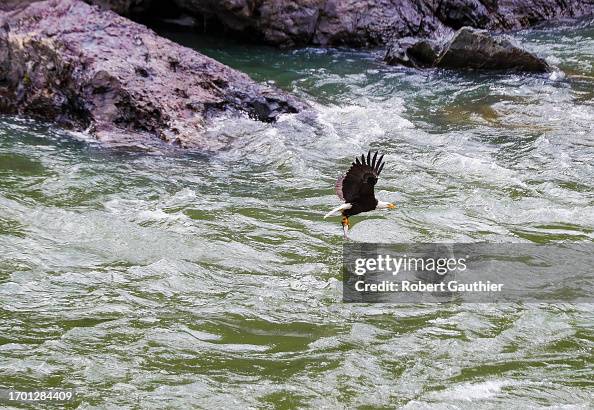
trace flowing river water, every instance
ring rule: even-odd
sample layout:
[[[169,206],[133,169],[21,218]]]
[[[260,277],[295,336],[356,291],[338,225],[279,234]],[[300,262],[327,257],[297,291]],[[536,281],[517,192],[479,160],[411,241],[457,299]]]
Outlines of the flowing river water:
[[[272,81],[312,103],[316,115],[282,117],[277,124],[263,124],[246,118],[214,122],[208,134],[227,148],[211,153],[188,152],[158,144],[152,147],[105,147],[83,136],[25,119],[0,118],[0,386],[27,389],[54,387],[77,389],[77,399],[67,406],[84,408],[193,407],[292,408],[296,407],[513,408],[564,406],[589,409],[594,399],[594,309],[592,304],[343,304],[341,298],[342,235],[338,218],[322,220],[324,213],[339,203],[333,192],[334,182],[357,154],[377,149],[386,153],[386,166],[375,192],[380,199],[395,202],[399,208],[353,218],[352,240],[365,242],[523,242],[594,241],[594,26],[586,21],[577,27],[534,30],[514,34],[529,48],[545,56],[568,74],[538,75],[411,70],[383,65],[380,53],[330,49],[279,50],[164,33],[262,81]]]

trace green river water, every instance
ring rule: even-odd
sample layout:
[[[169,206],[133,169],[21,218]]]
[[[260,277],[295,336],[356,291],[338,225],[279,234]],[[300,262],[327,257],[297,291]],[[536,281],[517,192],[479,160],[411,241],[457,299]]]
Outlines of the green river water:
[[[323,214],[340,203],[333,192],[334,181],[357,155],[375,148],[386,153],[386,166],[375,192],[380,199],[395,202],[399,208],[353,218],[352,240],[364,242],[523,242],[594,241],[594,27],[586,22],[578,27],[519,32],[514,36],[564,70],[568,76],[467,73],[433,70],[421,71],[385,66],[380,53],[329,49],[280,50],[164,33],[248,74],[258,81],[272,81],[312,103],[315,115],[282,117],[277,124],[264,124],[247,119],[219,120],[208,133],[227,148],[215,153],[188,152],[158,144],[147,149],[105,147],[80,134],[63,131],[22,118],[0,118],[0,386],[29,390],[52,387],[75,388],[78,396],[69,408],[293,408],[297,407],[358,408],[592,408],[594,399],[594,309],[592,304],[440,304],[370,305],[341,303],[342,232],[338,218],[323,220]]]

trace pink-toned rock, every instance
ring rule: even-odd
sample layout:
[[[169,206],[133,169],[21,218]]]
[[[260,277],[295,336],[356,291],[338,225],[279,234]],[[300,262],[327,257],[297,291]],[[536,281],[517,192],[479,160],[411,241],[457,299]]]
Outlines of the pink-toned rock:
[[[87,130],[101,140],[117,141],[123,139],[148,138],[154,137],[186,147],[217,148],[204,137],[205,123],[210,117],[222,114],[246,114],[260,121],[274,121],[280,113],[294,113],[306,108],[305,104],[280,90],[256,83],[247,76],[197,52],[160,37],[150,30],[116,14],[76,0],[48,0],[0,12],[0,112],[22,114],[47,119],[77,130]]]

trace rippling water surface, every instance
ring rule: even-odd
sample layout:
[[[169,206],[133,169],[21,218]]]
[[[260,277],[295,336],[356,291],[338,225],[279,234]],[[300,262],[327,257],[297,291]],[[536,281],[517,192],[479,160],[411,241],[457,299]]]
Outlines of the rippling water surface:
[[[485,74],[411,70],[382,65],[379,53],[313,49],[282,51],[169,35],[247,73],[259,81],[270,81],[309,100],[317,114],[284,117],[274,126],[245,119],[217,121],[209,134],[229,147],[217,153],[184,152],[159,144],[148,149],[107,148],[87,139],[27,120],[3,117],[0,124],[0,387],[75,387],[79,394],[74,405],[108,407],[166,406],[291,408],[296,406],[442,408],[536,407],[554,405],[591,406],[594,399],[594,312],[590,304],[518,305],[347,305],[340,302],[341,232],[339,220],[322,220],[323,213],[338,204],[332,185],[354,156],[375,148],[387,153],[377,196],[398,204],[398,209],[353,218],[352,240],[390,242],[552,242],[594,241],[594,29],[587,23],[580,27],[518,33],[516,37],[563,69],[568,75]]]

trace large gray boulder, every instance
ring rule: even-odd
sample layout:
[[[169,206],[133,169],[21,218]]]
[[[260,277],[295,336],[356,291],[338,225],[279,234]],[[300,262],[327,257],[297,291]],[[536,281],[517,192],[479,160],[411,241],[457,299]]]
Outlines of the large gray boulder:
[[[278,89],[256,83],[247,76],[195,51],[160,37],[150,30],[110,11],[75,0],[49,0],[0,11],[0,112],[22,114],[55,121],[64,126],[78,130],[86,130],[101,140],[118,141],[154,137],[186,147],[217,148],[215,142],[205,139],[205,127],[209,118],[220,115],[248,115],[260,121],[274,121],[281,113],[294,113],[306,108],[305,104]]]
[[[457,69],[462,68],[498,70],[512,70],[534,72],[546,72],[551,70],[548,64],[541,58],[515,44],[511,39],[505,36],[495,37],[485,30],[480,30],[464,27],[457,32],[452,39],[445,47],[435,63],[436,67]]]
[[[511,70],[533,72],[546,72],[551,70],[545,60],[522,48],[506,36],[494,36],[485,30],[479,30],[468,27],[464,27],[454,33],[450,40],[444,43],[425,39],[418,40],[410,38],[397,41],[389,47],[385,57],[387,63],[393,65],[402,65],[419,68],[434,67],[458,69]]]

